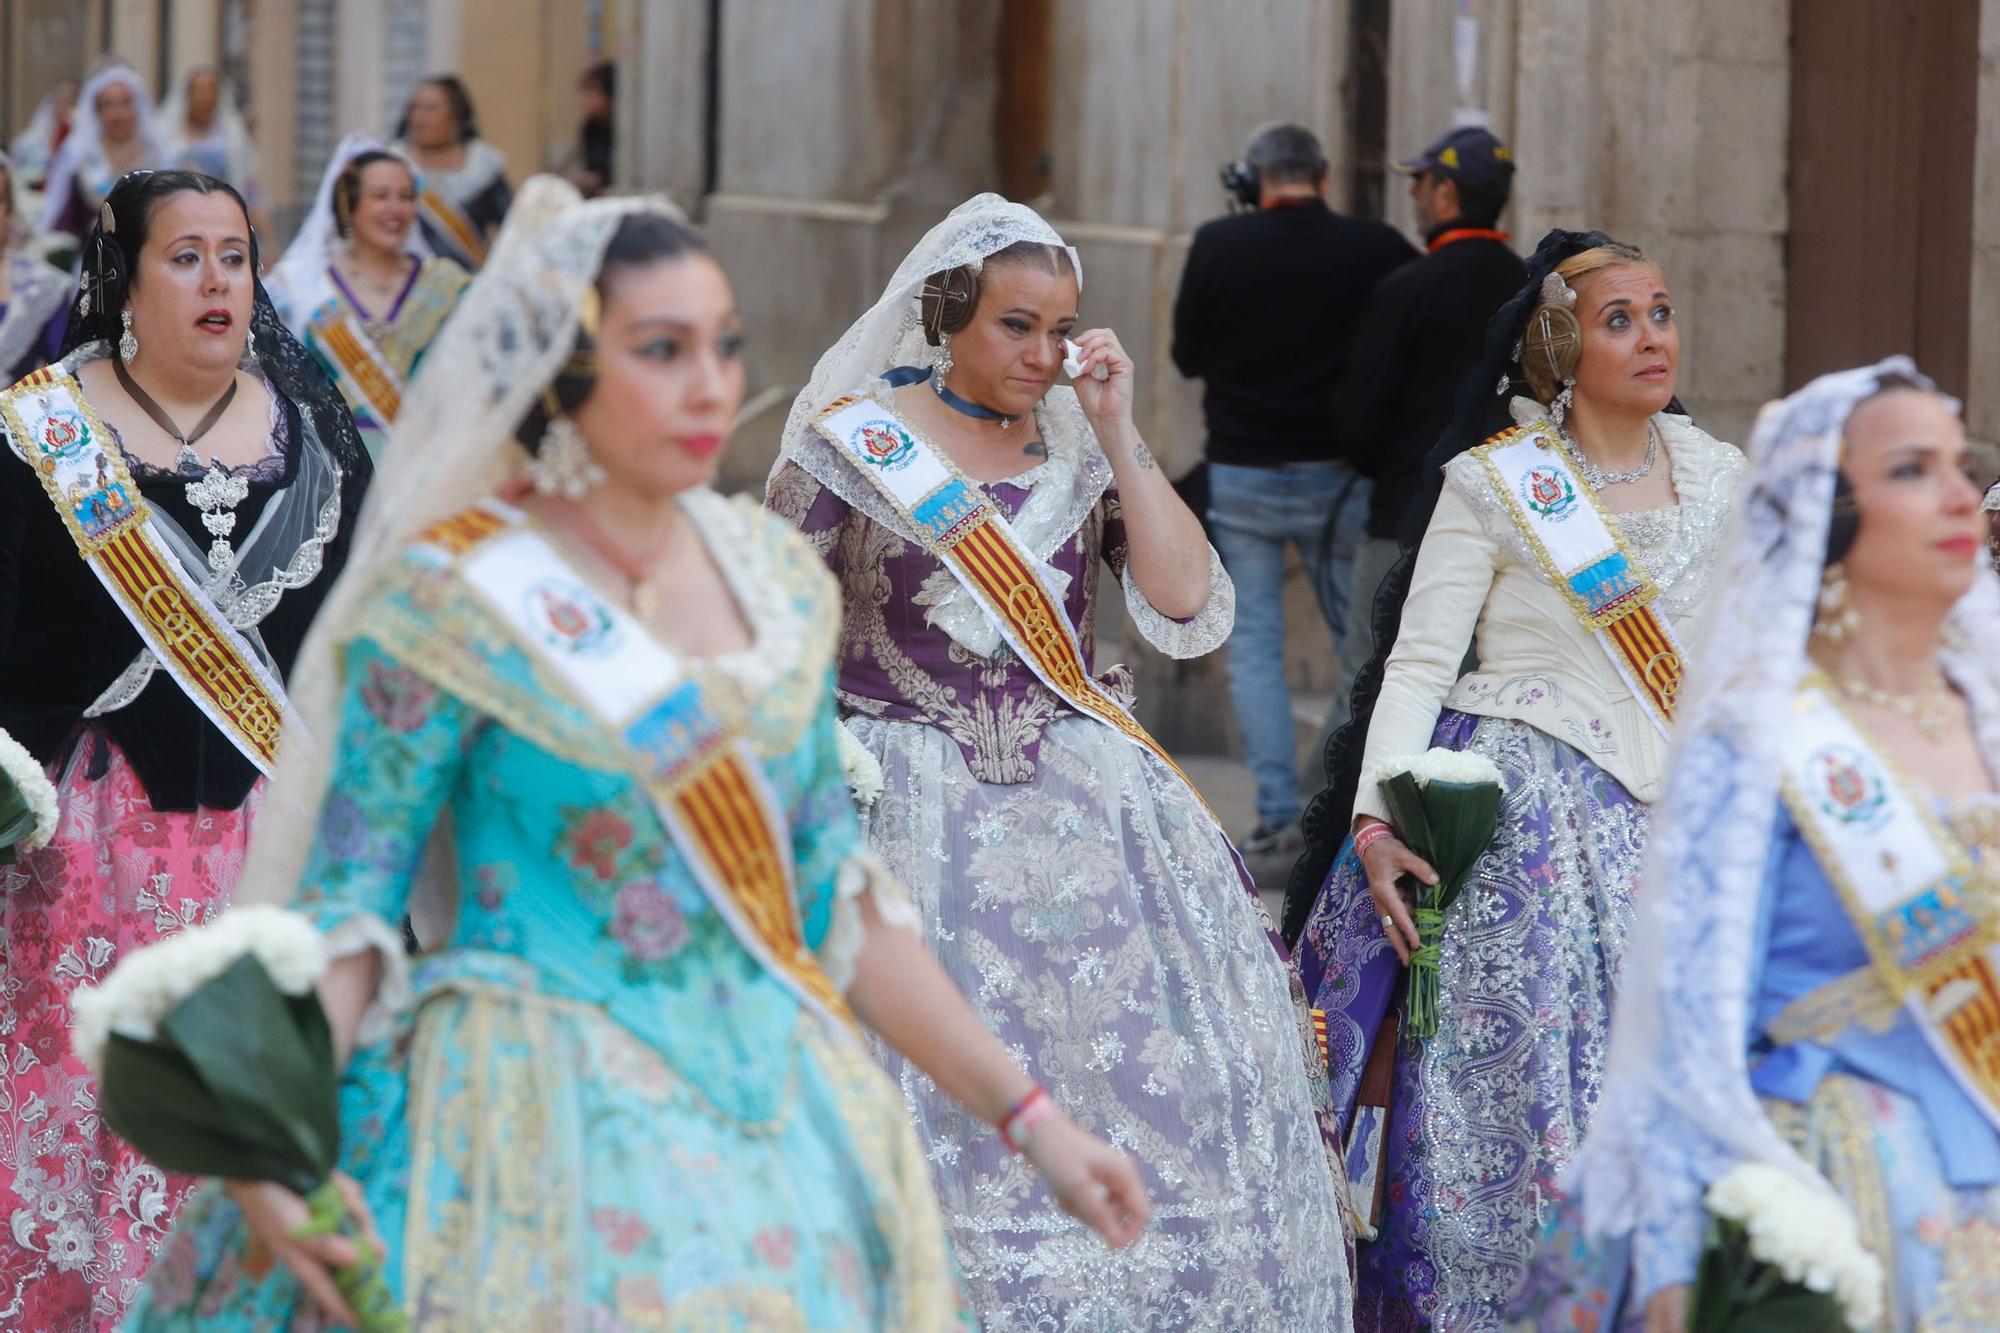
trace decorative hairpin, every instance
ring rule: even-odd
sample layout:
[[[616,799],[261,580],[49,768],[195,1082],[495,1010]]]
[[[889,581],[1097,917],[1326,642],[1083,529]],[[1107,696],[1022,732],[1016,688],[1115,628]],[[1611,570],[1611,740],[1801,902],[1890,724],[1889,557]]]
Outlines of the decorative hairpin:
[[[1566,307],[1574,305],[1576,298],[1576,294],[1559,272],[1552,271],[1542,281],[1540,292],[1542,302],[1548,304],[1559,304]]]
[[[115,234],[116,223],[115,216],[108,198],[100,204],[99,217],[100,226],[104,234],[108,235]]]

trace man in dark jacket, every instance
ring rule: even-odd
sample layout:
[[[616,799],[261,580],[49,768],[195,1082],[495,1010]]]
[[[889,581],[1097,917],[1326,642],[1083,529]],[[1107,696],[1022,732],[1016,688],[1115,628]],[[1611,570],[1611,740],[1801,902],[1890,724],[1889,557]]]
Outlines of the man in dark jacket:
[[[1368,660],[1375,650],[1371,616],[1376,588],[1397,559],[1399,525],[1424,486],[1423,460],[1452,417],[1459,381],[1480,358],[1489,319],[1525,282],[1526,266],[1495,226],[1508,201],[1514,166],[1506,146],[1484,128],[1460,128],[1442,136],[1418,157],[1396,164],[1413,178],[1411,192],[1429,253],[1388,275],[1376,287],[1358,328],[1352,353],[1331,401],[1343,456],[1372,485],[1366,537],[1355,554],[1353,604],[1340,643],[1340,659],[1350,672]],[[1328,722],[1329,731],[1345,723],[1348,697],[1340,693]]]
[[[1406,240],[1386,223],[1336,215],[1323,200],[1328,164],[1318,139],[1299,125],[1279,124],[1257,132],[1243,164],[1255,177],[1257,208],[1206,223],[1193,236],[1176,301],[1172,355],[1182,374],[1203,379],[1211,533],[1237,591],[1237,611],[1227,659],[1231,696],[1257,789],[1258,827],[1239,844],[1246,855],[1288,860],[1299,848],[1295,729],[1284,669],[1283,588],[1286,544],[1298,547],[1337,644],[1346,625],[1351,553],[1366,517],[1367,483],[1336,456],[1330,393],[1346,367],[1356,319],[1380,277],[1417,256]]]

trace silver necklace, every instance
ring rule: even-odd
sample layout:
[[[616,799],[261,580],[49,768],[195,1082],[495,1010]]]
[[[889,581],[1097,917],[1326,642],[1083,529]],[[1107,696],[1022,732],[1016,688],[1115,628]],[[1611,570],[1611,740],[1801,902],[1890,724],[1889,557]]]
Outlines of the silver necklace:
[[[229,539],[236,526],[238,517],[234,510],[248,497],[249,487],[246,478],[228,472],[219,461],[212,460],[210,469],[200,481],[187,484],[185,491],[188,502],[200,510],[203,525],[213,540],[206,557],[211,571],[219,573],[234,559],[234,549]]]
[[[1566,427],[1559,428],[1559,433],[1572,463],[1583,478],[1596,491],[1610,485],[1635,483],[1651,475],[1657,460],[1660,441],[1657,426],[1649,420],[1646,452],[1641,463],[1632,469],[1621,471],[1605,471],[1591,461]]]

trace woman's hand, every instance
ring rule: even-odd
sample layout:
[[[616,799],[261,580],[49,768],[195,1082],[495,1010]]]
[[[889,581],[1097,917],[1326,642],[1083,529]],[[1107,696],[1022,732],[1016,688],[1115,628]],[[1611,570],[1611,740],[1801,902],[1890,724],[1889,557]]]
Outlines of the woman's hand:
[[[1396,881],[1404,874],[1413,875],[1427,884],[1437,884],[1438,876],[1432,867],[1392,834],[1376,838],[1360,856],[1378,918],[1388,918],[1383,930],[1402,963],[1407,967],[1413,950],[1419,945],[1419,935],[1403,893]],[[1383,822],[1365,818],[1357,824],[1356,831]]]
[[[1150,1204],[1134,1160],[1057,1112],[1032,1129],[1025,1155],[1045,1180],[1060,1207],[1098,1233],[1114,1250],[1126,1247],[1141,1235],[1150,1215]]]
[[[1135,391],[1135,365],[1111,329],[1090,329],[1072,337],[1081,350],[1078,358],[1084,365],[1084,374],[1072,381],[1081,407],[1102,440],[1131,428]],[[1100,365],[1108,371],[1107,378],[1099,380],[1093,372]]]
[[[309,1207],[298,1194],[274,1182],[240,1180],[225,1183],[226,1191],[242,1210],[247,1227],[295,1277],[329,1320],[352,1327],[360,1321],[341,1295],[333,1277],[334,1270],[353,1265],[360,1258],[352,1241],[337,1235],[323,1235],[299,1240],[295,1234],[309,1223]],[[358,1185],[348,1176],[338,1172],[332,1177],[349,1211],[380,1258],[386,1258],[386,1250]]]
[[[1689,1287],[1686,1283],[1660,1288],[1649,1300],[1646,1308],[1645,1333],[1687,1333]]]

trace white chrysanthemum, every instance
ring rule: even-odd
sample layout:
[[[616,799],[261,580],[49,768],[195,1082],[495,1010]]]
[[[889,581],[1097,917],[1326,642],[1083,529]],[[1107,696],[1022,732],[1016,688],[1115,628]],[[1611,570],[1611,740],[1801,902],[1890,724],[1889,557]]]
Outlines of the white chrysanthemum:
[[[1751,1162],[1738,1165],[1709,1187],[1704,1201],[1711,1214],[1743,1225],[1754,1257],[1777,1268],[1789,1280],[1836,1298],[1851,1328],[1873,1328],[1880,1316],[1884,1276],[1880,1261],[1862,1245],[1851,1210],[1831,1191],[1809,1185],[1792,1172],[1770,1164]]]
[[[80,989],[74,998],[73,1048],[92,1073],[101,1077],[104,1046],[112,1032],[141,1042],[155,1037],[160,1020],[177,1004],[249,953],[256,956],[273,982],[284,994],[303,995],[314,987],[328,966],[324,938],[305,916],[271,905],[249,905],[232,909],[208,925],[186,931],[128,954],[99,987]]]
[[[35,819],[35,829],[21,842],[20,851],[33,851],[45,846],[54,837],[59,817],[58,794],[41,766],[25,748],[4,730],[0,728],[0,769],[21,792]]]
[[[838,725],[837,746],[844,773],[855,801],[861,808],[868,808],[878,798],[884,787],[885,777],[879,762],[845,725]]]
[[[1484,755],[1435,747],[1421,754],[1388,759],[1378,767],[1377,780],[1406,772],[1412,775],[1421,787],[1427,787],[1433,781],[1462,784],[1491,783],[1504,789],[1504,782],[1496,765]]]

